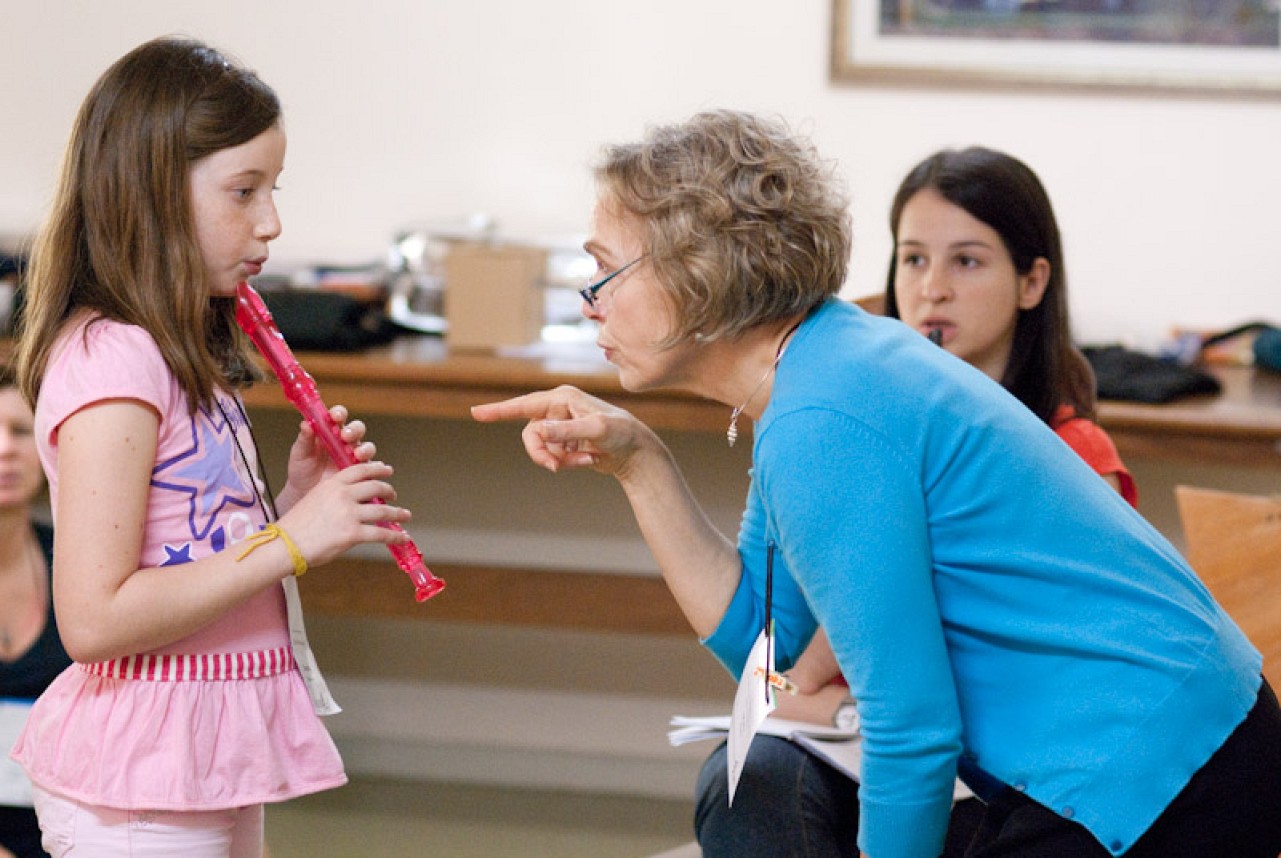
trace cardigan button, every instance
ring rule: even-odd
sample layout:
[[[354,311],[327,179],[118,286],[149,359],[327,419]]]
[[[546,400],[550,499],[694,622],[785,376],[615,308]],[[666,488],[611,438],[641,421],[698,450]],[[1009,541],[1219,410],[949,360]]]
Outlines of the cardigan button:
[[[1070,806],[1067,806],[1062,809],[1062,815],[1067,819],[1072,819],[1075,813],[1074,808]]]

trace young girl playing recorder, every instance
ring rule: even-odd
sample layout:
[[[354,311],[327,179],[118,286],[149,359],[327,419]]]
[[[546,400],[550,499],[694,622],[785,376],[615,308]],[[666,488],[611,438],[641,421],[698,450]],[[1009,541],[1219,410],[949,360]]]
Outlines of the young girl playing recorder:
[[[277,97],[256,75],[199,41],[164,37],[137,47],[110,67],[94,86],[76,119],[52,212],[35,248],[18,361],[22,390],[35,403],[37,443],[49,481],[55,524],[54,599],[63,639],[74,662],[37,702],[13,753],[35,783],[37,811],[50,854],[256,858],[263,852],[263,805],[341,785],[346,781],[339,755],[316,714],[336,710],[306,648],[293,578],[360,543],[402,543],[407,536],[379,524],[408,521],[409,511],[392,505],[391,468],[378,462],[359,422],[346,423],[341,436],[356,447],[359,463],[338,473],[306,424],[289,452],[288,479],[274,506],[259,477],[255,445],[238,390],[255,377],[252,348],[233,322],[236,284],[259,272],[281,227],[273,197],[287,146]],[[337,406],[329,414],[341,425],[347,413]]]

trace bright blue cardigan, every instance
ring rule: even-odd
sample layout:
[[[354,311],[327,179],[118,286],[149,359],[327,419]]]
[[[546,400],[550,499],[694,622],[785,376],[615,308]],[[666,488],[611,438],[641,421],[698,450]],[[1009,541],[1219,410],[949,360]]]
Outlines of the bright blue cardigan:
[[[771,399],[755,432],[752,482],[738,540],[743,575],[719,628],[704,642],[736,677],[762,625],[767,552],[775,544],[773,593],[779,664],[793,661],[821,623],[857,701],[865,744],[859,845],[874,858],[934,858],[941,851],[958,764],[961,760],[1087,827],[1113,855],[1130,847],[1247,715],[1260,689],[1261,657],[1214,601],[1175,549],[1038,419],[1000,386],[901,324],[832,299],[796,332],[778,368]]]

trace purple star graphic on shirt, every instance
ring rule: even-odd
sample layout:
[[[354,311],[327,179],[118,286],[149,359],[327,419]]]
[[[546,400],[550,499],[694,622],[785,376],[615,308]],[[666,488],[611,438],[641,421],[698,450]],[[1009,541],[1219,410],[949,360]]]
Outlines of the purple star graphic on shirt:
[[[178,565],[190,562],[194,559],[191,554],[192,548],[192,543],[188,542],[180,546],[172,546],[167,544],[163,546],[166,556],[159,566],[169,566]]]
[[[249,474],[242,473],[234,426],[225,418],[222,407],[211,411],[202,406],[190,420],[191,447],[153,468],[151,484],[154,490],[179,492],[188,495],[188,522],[192,538],[197,541],[207,539],[226,507],[249,508],[256,504]]]

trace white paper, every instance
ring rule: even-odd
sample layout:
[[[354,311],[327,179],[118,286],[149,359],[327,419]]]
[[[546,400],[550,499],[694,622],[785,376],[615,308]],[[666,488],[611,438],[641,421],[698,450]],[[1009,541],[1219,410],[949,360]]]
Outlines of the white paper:
[[[854,780],[860,780],[862,759],[861,752],[861,737],[857,731],[857,721],[852,729],[767,717],[759,725],[756,732],[786,739],[793,742]],[[732,728],[732,717],[728,715],[691,717],[676,715],[671,720],[672,729],[668,733],[669,742],[674,746],[705,740],[725,738]],[[968,787],[957,778],[954,785],[953,801],[959,801],[974,796]]]
[[[320,671],[308,642],[303,617],[301,601],[295,576],[288,576],[282,580],[285,596],[291,643],[293,654],[309,694],[314,710],[318,715],[325,716],[336,714],[342,711],[332,696]]]
[[[24,770],[9,757],[9,753],[25,724],[32,706],[32,700],[0,699],[0,805],[26,807],[33,805],[31,785]]]
[[[729,715],[709,716],[677,716],[672,717],[670,723],[674,729],[668,732],[669,741],[674,747],[690,742],[709,739],[725,739],[732,719]],[[757,732],[761,734],[790,739],[798,735],[805,735],[820,739],[835,740],[858,738],[857,726],[848,729],[780,718],[771,715],[762,722]]]
[[[774,665],[768,636],[762,631],[748,656],[735,696],[728,733],[727,754],[729,803],[731,804],[754,736],[776,704],[773,690],[768,683],[768,677],[773,671]]]

